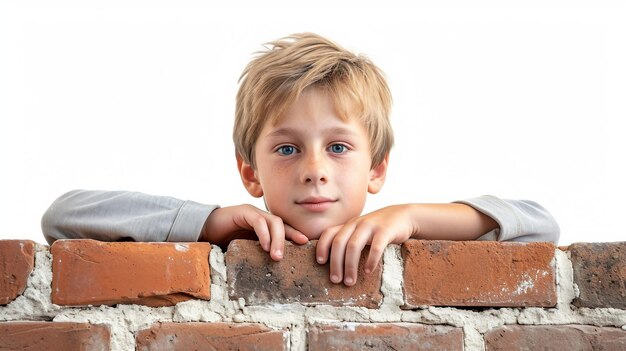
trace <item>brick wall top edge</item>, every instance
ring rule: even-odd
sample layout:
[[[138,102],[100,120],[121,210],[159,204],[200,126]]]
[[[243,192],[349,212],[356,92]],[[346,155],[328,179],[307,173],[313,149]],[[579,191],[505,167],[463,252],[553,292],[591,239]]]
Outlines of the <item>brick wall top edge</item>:
[[[556,303],[555,245],[551,243],[488,242],[468,241],[463,242],[411,240],[401,245],[404,268],[403,285],[406,308],[421,306],[555,307]],[[191,298],[210,299],[209,243],[165,243],[103,242],[92,240],[59,240],[51,246],[53,271],[52,300],[56,304],[73,306],[126,303],[153,306],[168,306]],[[301,246],[287,242],[284,260],[273,262],[256,240],[234,240],[225,253],[228,294],[234,300],[243,297],[248,305],[299,303],[306,305],[358,306],[376,309],[382,302],[382,268],[368,275],[361,270],[357,286],[350,287],[330,282],[328,264],[320,265],[315,262],[315,241]],[[571,304],[577,307],[626,309],[626,241],[597,243],[576,243],[557,249],[565,251],[572,262],[574,282],[580,293]],[[34,265],[34,255],[44,247],[30,240],[0,240],[0,269],[0,306],[9,303],[22,293]],[[7,280],[22,276],[19,285]],[[20,274],[13,273],[18,266],[23,268]],[[10,293],[6,293],[6,287],[16,287]],[[361,265],[368,254],[364,251]]]

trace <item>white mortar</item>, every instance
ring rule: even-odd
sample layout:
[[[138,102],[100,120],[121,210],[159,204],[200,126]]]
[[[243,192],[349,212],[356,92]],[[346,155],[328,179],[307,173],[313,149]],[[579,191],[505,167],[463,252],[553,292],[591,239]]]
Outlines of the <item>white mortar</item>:
[[[389,245],[385,250],[383,256],[383,267],[381,291],[383,295],[383,302],[380,309],[391,310],[396,310],[400,312],[399,306],[403,306],[405,303],[404,299],[402,281],[403,283],[403,264],[399,245]]]

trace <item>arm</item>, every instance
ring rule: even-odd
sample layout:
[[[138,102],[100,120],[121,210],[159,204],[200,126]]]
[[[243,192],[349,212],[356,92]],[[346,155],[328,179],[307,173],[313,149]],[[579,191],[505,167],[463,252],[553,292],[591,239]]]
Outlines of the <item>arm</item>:
[[[386,207],[354,219],[345,224],[329,228],[322,232],[316,248],[317,262],[323,264],[330,260],[331,281],[338,283],[342,281],[349,286],[355,284],[361,252],[366,245],[370,245],[369,253],[363,269],[367,273],[374,270],[381,258],[386,247],[390,244],[401,244],[411,238],[431,240],[473,240],[498,227],[494,220],[469,206],[464,204],[452,203],[450,204],[403,204]]]
[[[300,245],[308,242],[308,238],[293,228],[284,224],[280,218],[250,205],[243,205],[220,208],[215,205],[205,205],[190,201],[184,201],[170,197],[149,195],[137,192],[119,191],[102,191],[74,190],[59,197],[48,209],[42,219],[42,230],[49,245],[57,239],[93,239],[103,241],[131,240],[141,242],[176,242],[205,241],[225,247],[232,240],[239,238],[259,239],[264,250],[271,253],[273,260],[280,260],[283,256],[285,237]]]
[[[495,220],[470,206],[460,203],[444,203],[442,204],[408,204],[409,208],[407,212],[407,216],[411,216],[410,220],[414,223],[415,228],[409,238],[429,240],[474,240],[485,234],[498,228],[498,224]]]
[[[488,195],[447,204],[412,204],[415,208],[413,221],[419,225],[411,238],[433,240],[486,240],[532,242],[549,242],[558,243],[560,232],[559,227],[555,220],[547,210],[537,203],[529,200],[506,200]]]
[[[104,241],[130,240],[137,241],[197,241],[208,215],[218,206],[212,205],[205,205],[190,201],[184,201],[170,197],[149,195],[137,192],[119,191],[98,191],[74,190],[59,197],[48,209],[42,217],[42,230],[45,238],[49,244],[58,239],[94,239]]]
[[[330,260],[331,281],[338,283],[342,281],[347,285],[352,285],[356,282],[358,262],[363,248],[369,244],[370,248],[364,267],[366,273],[373,270],[377,265],[387,245],[391,243],[400,244],[411,238],[430,240],[485,240],[550,241],[557,242],[559,233],[558,226],[550,214],[542,207],[532,201],[520,201],[504,200],[491,196],[484,196],[459,203],[443,204],[406,204],[387,207],[354,219],[345,224],[327,229],[322,234],[317,245],[318,263],[323,264]]]
[[[506,200],[491,196],[483,196],[457,202],[466,204],[496,221],[498,225],[496,229],[478,238],[478,240],[516,241],[525,242],[538,242],[542,241],[549,242],[558,243],[560,232],[559,226],[554,218],[547,210],[537,203],[529,200]]]

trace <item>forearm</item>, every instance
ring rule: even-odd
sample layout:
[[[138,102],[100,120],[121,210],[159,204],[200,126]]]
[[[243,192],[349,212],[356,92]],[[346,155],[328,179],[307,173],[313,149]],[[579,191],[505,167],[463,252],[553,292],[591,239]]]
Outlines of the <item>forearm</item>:
[[[498,223],[497,240],[502,241],[537,242],[551,242],[558,243],[560,231],[558,224],[553,216],[542,206],[534,201],[526,200],[509,200],[501,199],[494,196],[487,195],[455,202],[465,204],[470,206],[493,219]]]
[[[128,240],[139,241],[196,241],[205,219],[216,206],[199,204],[191,201],[184,201],[169,197],[149,195],[136,192],[119,191],[75,190],[61,196],[51,205],[42,218],[42,229],[45,237],[49,244],[58,239],[80,239],[85,238],[106,241]]]
[[[498,228],[498,224],[490,217],[465,204],[453,203],[447,203],[443,204],[411,204],[413,217],[412,219],[415,224],[416,230],[412,237],[416,239],[433,240],[474,240],[488,232]]]

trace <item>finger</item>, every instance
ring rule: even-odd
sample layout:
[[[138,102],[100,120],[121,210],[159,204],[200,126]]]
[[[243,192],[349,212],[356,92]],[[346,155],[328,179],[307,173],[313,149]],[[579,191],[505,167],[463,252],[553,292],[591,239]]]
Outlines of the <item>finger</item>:
[[[344,265],[344,276],[343,281],[346,286],[351,286],[355,284],[358,277],[358,267],[362,252],[372,234],[372,230],[367,226],[360,225],[356,227],[353,233],[350,237],[347,244],[346,249]]]
[[[319,264],[324,264],[327,262],[332,242],[337,232],[342,228],[342,224],[338,226],[330,227],[323,231],[318,240],[316,248],[316,259]]]
[[[355,228],[355,224],[349,223],[341,228],[332,241],[332,246],[330,256],[330,278],[333,283],[339,283],[343,280],[344,264],[346,247],[347,243]]]
[[[285,231],[284,225],[282,219],[274,215],[268,214],[267,221],[269,225],[271,243],[270,241],[270,256],[273,260],[277,261],[283,258],[284,251]]]
[[[299,245],[306,244],[309,240],[309,238],[307,237],[299,231],[292,227],[286,224],[284,225],[285,229],[285,238]]]
[[[251,229],[253,229],[259,240],[260,245],[264,251],[268,252],[270,248],[270,232],[265,217],[257,212],[252,213],[248,213],[244,215],[244,219]]]
[[[385,248],[390,244],[392,240],[392,236],[386,232],[382,232],[374,233],[372,241],[366,262],[364,266],[364,272],[368,274],[372,272],[377,266],[380,260],[384,253]]]

